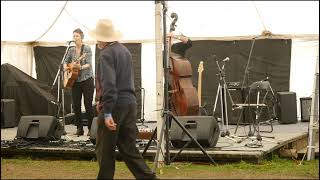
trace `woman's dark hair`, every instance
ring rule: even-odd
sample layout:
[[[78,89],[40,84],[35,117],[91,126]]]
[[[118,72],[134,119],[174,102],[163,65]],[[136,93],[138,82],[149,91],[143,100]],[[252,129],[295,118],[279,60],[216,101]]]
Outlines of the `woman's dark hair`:
[[[75,33],[75,32],[80,34],[82,40],[83,38],[84,40],[84,34],[80,28],[78,28],[74,30],[73,33]]]

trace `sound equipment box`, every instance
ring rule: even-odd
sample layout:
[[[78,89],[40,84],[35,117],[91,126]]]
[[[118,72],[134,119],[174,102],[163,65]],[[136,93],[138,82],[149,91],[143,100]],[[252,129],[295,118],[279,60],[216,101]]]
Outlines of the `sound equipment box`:
[[[238,119],[240,124],[243,123],[245,123],[245,113],[242,113],[241,115],[241,109],[236,109],[232,110],[232,103],[230,98],[228,94],[227,97],[227,107],[228,123],[232,125],[236,125],[238,123]],[[241,90],[241,87],[235,87],[231,88],[228,88],[229,91],[232,98],[232,100],[235,104],[239,104],[244,103],[245,97],[244,90]],[[222,105],[218,104],[216,104],[220,106]],[[218,110],[219,109],[221,111],[219,106]],[[219,101],[218,101],[219,103],[221,102]]]
[[[294,92],[277,92],[277,112],[278,122],[282,124],[290,124],[297,123],[297,112],[296,93]]]
[[[310,97],[301,97],[300,99],[300,103],[301,117],[301,121],[306,122],[306,121],[310,121],[310,116],[311,108],[312,98]]]
[[[31,116],[22,116],[18,125],[17,136],[17,138],[21,138],[33,140],[37,139],[48,140],[56,140],[60,139],[62,134],[63,134],[63,128],[61,124],[59,122],[54,116],[38,115],[35,115]]]
[[[1,128],[9,128],[17,126],[16,114],[15,101],[14,99],[1,99]]]
[[[206,147],[214,147],[217,143],[218,139],[220,135],[220,129],[218,124],[216,120],[213,116],[175,116],[175,117],[188,131],[199,143],[201,146]],[[181,148],[187,143],[192,140],[183,130],[176,122],[176,121],[172,119],[171,123],[170,132],[170,137],[172,145],[177,148]],[[197,147],[196,143],[192,142],[186,147]]]

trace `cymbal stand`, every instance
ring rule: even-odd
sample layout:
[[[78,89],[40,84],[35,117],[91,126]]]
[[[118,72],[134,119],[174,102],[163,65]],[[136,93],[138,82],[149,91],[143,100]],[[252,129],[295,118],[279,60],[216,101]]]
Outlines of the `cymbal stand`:
[[[227,87],[225,80],[225,74],[224,70],[225,62],[224,60],[223,63],[222,69],[220,66],[217,60],[216,63],[219,70],[219,74],[217,74],[219,77],[219,83],[216,96],[215,101],[213,112],[213,114],[215,114],[217,105],[218,97],[220,98],[221,116],[221,129],[222,131],[220,135],[221,137],[225,137],[235,142],[240,143],[240,137],[238,137],[234,135],[230,135],[228,124],[227,103],[226,98],[227,100],[227,92],[233,106],[234,104],[231,95]]]

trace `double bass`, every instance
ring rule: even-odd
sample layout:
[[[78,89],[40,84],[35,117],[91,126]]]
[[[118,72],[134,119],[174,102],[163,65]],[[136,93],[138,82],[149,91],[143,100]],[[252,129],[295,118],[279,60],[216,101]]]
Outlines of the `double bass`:
[[[170,93],[171,92],[170,102],[174,111],[172,112],[178,116],[188,116],[199,115],[199,103],[197,91],[192,82],[192,67],[188,59],[184,57],[179,56],[175,56],[171,51],[171,37],[169,37],[169,55],[170,61],[169,59],[170,65],[169,75],[170,81],[169,79],[169,84],[171,87]],[[175,24],[178,18],[177,13],[172,13],[170,18],[174,18],[170,26],[170,32],[175,31]]]

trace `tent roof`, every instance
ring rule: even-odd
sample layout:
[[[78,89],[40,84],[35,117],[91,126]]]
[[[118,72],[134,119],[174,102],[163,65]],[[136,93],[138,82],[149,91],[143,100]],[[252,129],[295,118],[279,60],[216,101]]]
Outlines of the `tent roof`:
[[[50,42],[71,40],[73,30],[79,27],[87,34],[89,29],[93,29],[98,19],[105,18],[112,19],[115,25],[124,35],[123,40],[153,40],[155,36],[155,6],[154,1],[70,1],[1,1],[1,41],[31,42],[35,41]],[[168,17],[173,11],[178,14],[177,28],[176,30],[191,37],[217,37],[240,36],[250,36],[259,35],[265,30],[271,31],[273,34],[282,35],[309,35],[318,37],[319,31],[319,1],[213,1],[168,1]],[[84,40],[89,41],[93,40],[87,35]],[[168,20],[168,27],[172,21]]]

